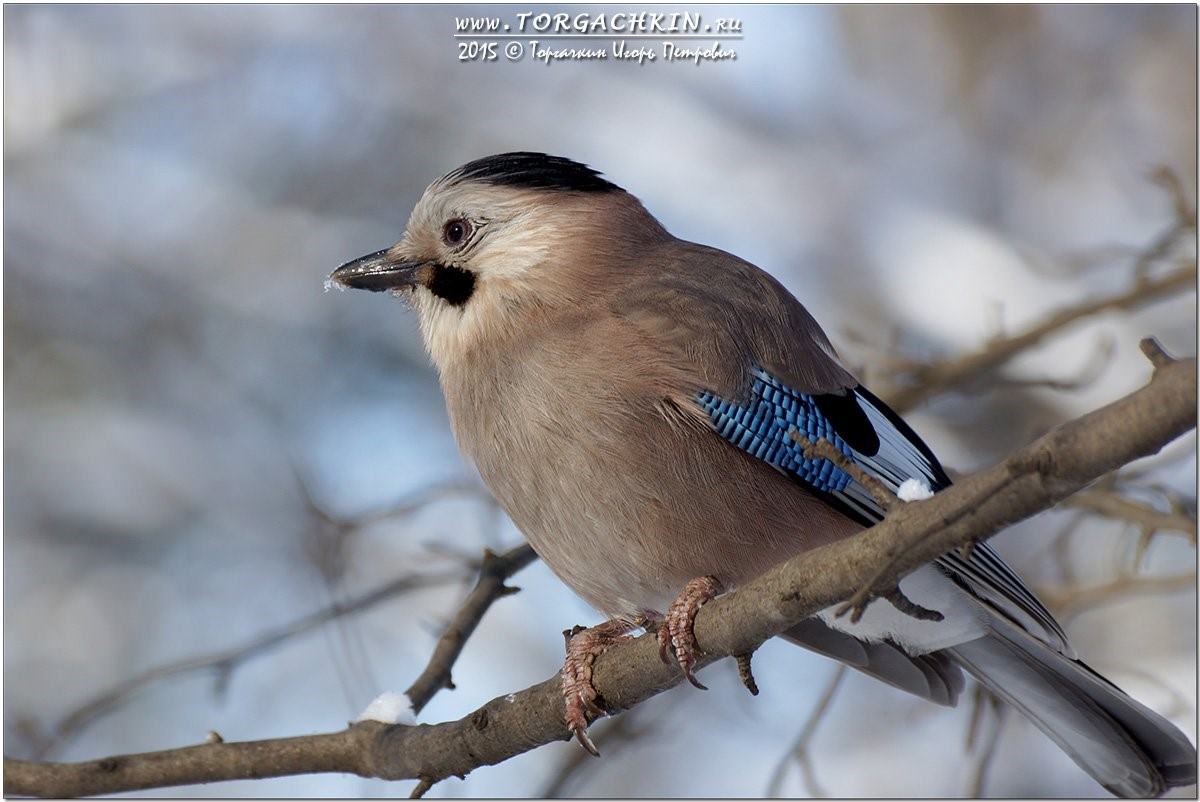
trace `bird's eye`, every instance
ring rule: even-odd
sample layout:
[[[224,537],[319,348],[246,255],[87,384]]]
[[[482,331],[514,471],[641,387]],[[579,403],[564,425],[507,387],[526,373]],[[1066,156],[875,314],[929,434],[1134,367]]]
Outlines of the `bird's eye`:
[[[463,244],[471,233],[471,224],[466,219],[455,219],[446,223],[443,229],[443,238],[446,244],[451,246]]]

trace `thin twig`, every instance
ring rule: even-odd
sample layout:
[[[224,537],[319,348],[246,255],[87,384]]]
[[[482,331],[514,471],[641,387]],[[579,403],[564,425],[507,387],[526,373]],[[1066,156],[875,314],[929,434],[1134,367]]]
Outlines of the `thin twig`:
[[[963,519],[970,517],[985,500],[996,496],[1029,474],[1029,466],[1019,466],[1015,460],[1008,463],[1008,470],[990,472],[986,483],[981,483],[968,503],[962,505],[945,517],[929,521],[926,527],[917,537],[921,540],[935,536],[949,526],[960,524]],[[837,618],[849,614],[852,623],[857,623],[872,599],[892,593],[899,593],[898,585],[888,585],[885,578],[905,556],[903,550],[897,549],[889,553],[887,561],[881,565],[869,581],[865,583],[834,612]],[[960,552],[968,552],[974,541],[959,544]],[[904,599],[912,606],[911,600]]]
[[[54,733],[37,751],[40,759],[63,746],[102,716],[118,708],[135,694],[150,685],[174,677],[200,671],[212,671],[221,685],[227,682],[230,674],[244,662],[261,655],[298,636],[314,630],[324,624],[344,616],[352,615],[409,592],[458,580],[462,571],[409,575],[395,579],[339,605],[330,606],[263,633],[242,644],[193,656],[154,667],[101,692],[77,707],[55,726]]]
[[[867,490],[885,512],[891,510],[899,500],[880,480],[869,474],[859,465],[851,460],[827,439],[811,440],[793,430],[789,435],[793,441],[801,445],[804,455],[810,459],[827,459]],[[941,613],[924,608],[912,601],[896,586],[875,594],[867,592],[857,596],[836,612],[840,616],[850,612],[852,623],[857,623],[874,596],[886,598],[901,612],[919,620],[940,621],[943,617]],[[757,693],[751,676],[748,686],[753,694]],[[749,661],[747,660],[745,673],[749,674]],[[743,666],[739,660],[739,670]]]
[[[648,717],[642,708],[636,708],[616,718],[606,718],[592,726],[599,732],[593,737],[597,744],[604,746],[604,755],[611,761],[612,757],[639,739],[652,733],[656,727],[655,720],[645,721]],[[574,748],[538,797],[545,799],[562,798],[566,789],[581,773],[598,764],[585,749]],[[658,720],[663,719],[663,710],[655,712]]]
[[[760,692],[753,674],[752,667],[752,653],[746,653],[744,654],[735,655],[739,679],[752,696],[758,696]]]
[[[440,638],[426,667],[406,692],[415,712],[419,713],[438,691],[444,688],[453,688],[451,673],[453,666],[470,636],[494,601],[520,590],[504,584],[510,577],[537,558],[530,545],[522,544],[500,555],[485,549],[478,581]]]
[[[1016,355],[1031,348],[1047,337],[1064,329],[1077,322],[1106,311],[1131,310],[1147,304],[1194,288],[1196,284],[1196,268],[1193,262],[1158,277],[1137,279],[1127,290],[1059,310],[1018,334],[993,339],[978,351],[946,360],[925,364],[909,373],[912,384],[883,390],[880,394],[896,412],[902,413],[937,395],[970,383],[979,377],[993,372]]]
[[[1105,490],[1088,490],[1077,494],[1064,502],[1064,506],[1080,509],[1110,518],[1122,520],[1135,524],[1145,530],[1156,532],[1168,531],[1183,533],[1195,544],[1197,538],[1197,523],[1196,519],[1179,511],[1163,512],[1143,503],[1137,501],[1124,494]]]
[[[826,459],[847,474],[857,483],[867,490],[884,511],[890,510],[898,501],[895,495],[879,480],[865,471],[862,467],[851,460],[832,443],[824,438],[813,441],[797,431],[791,431],[788,436],[800,446],[805,457],[809,459]]]
[[[1140,349],[1156,368],[1160,368],[1170,364],[1175,361],[1166,351],[1156,338],[1149,337],[1141,340],[1139,344]]]
[[[997,372],[980,377],[980,381],[972,383],[973,389],[1008,388],[1036,388],[1063,391],[1074,391],[1082,389],[1095,383],[1111,363],[1115,348],[1115,342],[1110,336],[1103,336],[1099,340],[1093,355],[1082,367],[1078,368],[1074,376],[1067,378],[1035,377],[1016,377]]]
[[[1150,172],[1150,180],[1164,188],[1171,199],[1177,224],[1185,230],[1194,230],[1197,213],[1194,202],[1189,199],[1182,180],[1176,172],[1166,165],[1161,165]]]
[[[918,620],[938,622],[944,620],[944,615],[940,612],[923,607],[909,599],[898,586],[885,593],[880,594],[880,598],[887,600],[902,613]]]
[[[417,784],[410,793],[410,799],[422,799],[428,791],[433,787],[434,783],[432,780],[423,777],[418,780]]]
[[[1169,594],[1185,590],[1196,590],[1197,574],[1190,572],[1183,574],[1170,576],[1120,575],[1113,579],[1099,584],[1065,590],[1041,589],[1039,595],[1047,606],[1064,624],[1084,613],[1092,611],[1098,607],[1136,595]]]
[[[1008,707],[1001,700],[981,686],[976,686],[975,706],[973,716],[979,719],[975,726],[981,726],[987,709],[992,710],[991,726],[988,730],[985,740],[981,744],[973,766],[966,796],[968,798],[978,799],[984,795],[988,772],[995,758],[997,745],[1007,719]],[[974,746],[974,737],[970,745]]]
[[[439,500],[461,496],[476,498],[495,505],[494,500],[479,484],[464,480],[451,480],[425,487],[396,502],[383,505],[374,510],[350,516],[340,516],[329,512],[318,502],[301,475],[299,468],[293,465],[292,469],[301,495],[301,500],[309,513],[328,526],[337,530],[359,530],[380,522],[408,516],[423,510]]]
[[[782,797],[782,786],[789,761],[794,761],[800,768],[808,794],[812,797],[820,798],[828,796],[817,780],[814,767],[809,750],[809,745],[820,723],[830,707],[840,684],[847,672],[847,666],[839,663],[812,711],[788,751],[776,766],[768,786],[766,797]]]

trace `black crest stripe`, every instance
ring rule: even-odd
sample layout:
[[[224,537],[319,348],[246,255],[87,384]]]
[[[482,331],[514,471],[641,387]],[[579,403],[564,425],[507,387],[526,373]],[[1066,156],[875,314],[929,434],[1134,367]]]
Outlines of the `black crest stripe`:
[[[488,184],[560,191],[589,192],[609,192],[620,191],[619,187],[603,178],[599,172],[588,166],[566,158],[531,152],[512,152],[482,158],[468,163],[447,175],[446,180],[452,183],[463,181],[476,181]]]

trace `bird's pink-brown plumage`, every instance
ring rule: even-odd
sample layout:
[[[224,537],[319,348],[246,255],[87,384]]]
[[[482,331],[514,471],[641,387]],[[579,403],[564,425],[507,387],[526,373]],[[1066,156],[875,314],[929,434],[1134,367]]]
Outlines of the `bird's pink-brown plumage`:
[[[544,561],[574,591],[610,617],[662,612],[690,579],[711,575],[732,589],[794,554],[852,535],[883,512],[852,508],[767,456],[778,453],[719,435],[703,397],[744,412],[756,382],[767,376],[790,403],[824,402],[859,415],[878,442],[846,452],[897,485],[910,468],[941,488],[950,482],[920,439],[842,367],[815,319],[784,287],[760,269],[723,251],[675,239],[631,196],[580,164],[542,154],[514,153],[473,161],[433,183],[414,211],[404,239],[391,249],[340,267],[333,278],[351,286],[382,290],[391,275],[419,310],[423,334],[439,372],[455,436],[498,500]],[[962,687],[961,667],[1023,712],[1104,786],[1121,795],[1145,796],[1195,781],[1196,752],[1181,732],[1078,661],[1057,623],[994,552],[982,545],[968,561],[950,554],[904,578],[900,589],[919,605],[943,614],[941,621],[915,620],[884,599],[873,602],[858,625],[824,612],[789,631],[787,638],[933,701],[953,705]],[[807,414],[836,438],[839,426],[816,405]],[[749,434],[781,438],[783,428],[750,430]]]
[[[840,390],[856,382],[828,354],[824,336],[806,311],[772,277],[723,252],[663,237],[620,254],[629,243],[596,243],[581,237],[555,258],[596,267],[596,252],[612,251],[602,276],[579,269],[588,285],[588,302],[540,308],[512,340],[485,343],[440,370],[454,432],[494,494],[546,563],[586,601],[610,616],[663,610],[682,585],[695,576],[712,575],[733,588],[798,552],[846,536],[862,527],[804,492],[780,472],[716,437],[694,398],[702,389],[740,398],[750,383],[749,367],[757,362],[815,393]],[[763,315],[776,325],[756,325]],[[779,336],[789,330],[804,336]]]

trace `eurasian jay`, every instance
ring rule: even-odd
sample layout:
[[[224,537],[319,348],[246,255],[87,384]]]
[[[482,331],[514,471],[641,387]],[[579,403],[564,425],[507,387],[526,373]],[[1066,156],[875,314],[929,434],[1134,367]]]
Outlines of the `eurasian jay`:
[[[694,682],[692,621],[701,603],[798,553],[856,533],[883,518],[878,499],[834,462],[805,452],[805,442],[826,441],[894,493],[904,485],[940,490],[951,483],[935,456],[910,427],[848,372],[814,318],[774,277],[722,250],[676,239],[632,196],[583,164],[545,154],[516,152],[475,160],[437,179],[424,191],[398,244],[339,267],[330,278],[340,286],[403,294],[416,309],[427,350],[437,368],[456,439],[502,506],[544,561],[572,590],[613,620],[574,637],[563,674],[568,726],[587,747],[586,713],[596,702],[584,664],[595,653],[646,621],[658,621],[663,649],[671,645],[685,675]],[[1182,732],[1078,660],[1059,624],[1013,571],[985,544],[966,557],[949,553],[904,578],[902,596],[935,615],[914,616],[911,605],[877,598],[856,624],[827,610],[787,632],[785,638],[936,703],[955,705],[966,673],[1027,716],[1106,789],[1123,796],[1149,796],[1196,781],[1196,751]]]

